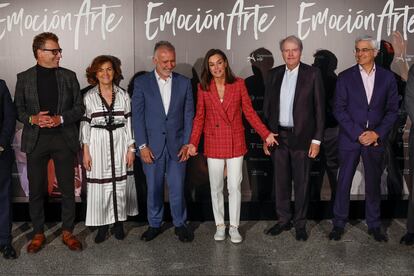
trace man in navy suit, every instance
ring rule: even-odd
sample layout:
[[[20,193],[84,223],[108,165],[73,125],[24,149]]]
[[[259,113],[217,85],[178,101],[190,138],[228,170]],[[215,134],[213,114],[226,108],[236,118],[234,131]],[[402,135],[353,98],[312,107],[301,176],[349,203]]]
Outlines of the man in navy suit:
[[[397,118],[398,112],[398,95],[396,82],[393,73],[382,68],[373,62],[378,52],[378,42],[369,36],[363,36],[355,40],[355,56],[357,64],[343,72],[338,76],[334,106],[334,114],[340,126],[338,141],[340,169],[334,207],[333,227],[328,239],[340,240],[344,232],[344,228],[348,219],[350,195],[350,190],[355,171],[361,156],[363,162],[365,174],[365,198],[366,220],[368,227],[368,233],[373,236],[376,241],[387,241],[387,237],[380,227],[380,210],[381,196],[380,191],[384,146],[387,136]]]
[[[16,259],[16,253],[11,244],[12,239],[11,234],[11,223],[12,219],[11,212],[11,190],[12,181],[11,177],[12,171],[13,154],[11,144],[15,132],[16,116],[16,112],[8,89],[4,81],[0,79],[0,251],[4,258],[9,259]]]
[[[193,241],[193,233],[186,225],[186,209],[184,195],[184,185],[188,145],[191,132],[194,110],[191,83],[189,79],[179,74],[172,72],[176,65],[174,45],[166,41],[161,41],[155,44],[153,62],[156,69],[139,77],[134,81],[134,91],[132,99],[132,116],[136,142],[139,149],[138,154],[142,159],[148,187],[147,196],[147,213],[149,224],[148,230],[143,233],[141,239],[147,241],[153,240],[159,233],[163,218],[164,204],[163,198],[164,190],[164,179],[168,185],[170,207],[176,234],[181,242]]]

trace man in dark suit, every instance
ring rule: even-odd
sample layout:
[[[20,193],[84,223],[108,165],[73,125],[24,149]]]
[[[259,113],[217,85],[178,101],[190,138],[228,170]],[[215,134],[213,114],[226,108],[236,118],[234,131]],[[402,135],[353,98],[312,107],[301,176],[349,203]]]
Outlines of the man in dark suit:
[[[136,142],[139,148],[139,154],[143,163],[143,167],[147,182],[147,210],[149,225],[148,230],[144,232],[141,239],[147,241],[154,239],[159,233],[163,218],[164,204],[163,198],[164,190],[164,178],[168,185],[170,207],[176,234],[181,242],[193,241],[193,233],[186,225],[186,209],[184,195],[184,184],[188,146],[194,113],[193,97],[190,80],[183,76],[172,72],[176,65],[174,45],[166,41],[161,41],[155,44],[153,62],[156,69],[139,77],[135,80],[132,101],[132,116]]]
[[[12,225],[11,204],[12,176],[13,153],[11,145],[13,137],[15,132],[16,116],[15,108],[12,101],[9,91],[4,81],[0,79],[0,211],[0,251],[5,259],[15,259],[17,256],[15,250],[12,246],[11,241],[12,241],[11,232]]]
[[[295,36],[289,36],[280,42],[280,48],[285,64],[270,70],[266,84],[264,103],[264,116],[270,131],[278,134],[278,145],[273,149],[268,149],[264,146],[265,153],[271,156],[273,163],[275,192],[276,198],[276,211],[279,219],[277,224],[266,232],[270,235],[277,235],[292,228],[292,220],[296,231],[296,239],[306,241],[308,237],[306,230],[306,218],[309,199],[309,175],[311,160],[318,155],[324,131],[325,109],[324,89],[319,69],[300,62],[303,47],[301,40]],[[292,179],[294,183],[295,210],[292,215],[291,206]]]
[[[374,59],[378,52],[378,42],[369,36],[362,36],[355,40],[355,56],[357,64],[344,71],[338,76],[334,106],[334,114],[339,124],[338,146],[340,167],[334,209],[333,229],[329,235],[329,239],[340,240],[344,232],[344,228],[348,219],[350,195],[350,191],[355,171],[361,157],[363,162],[365,175],[365,197],[366,219],[369,234],[373,236],[376,241],[387,241],[387,236],[382,231],[380,225],[380,210],[381,196],[380,192],[384,146],[388,134],[397,118],[398,112],[398,95],[396,82],[393,73],[375,64]]]
[[[53,159],[55,167],[59,188],[62,194],[62,240],[69,249],[78,251],[82,249],[82,245],[72,233],[74,227],[75,211],[74,180],[74,165],[76,154],[79,150],[79,136],[76,124],[84,112],[79,86],[75,73],[59,66],[62,50],[59,45],[57,36],[52,33],[42,33],[34,37],[32,48],[38,64],[17,75],[15,98],[18,120],[24,124],[21,146],[23,152],[27,153],[27,165],[29,185],[29,208],[34,230],[34,236],[27,248],[28,253],[37,253],[45,243],[44,226],[44,197],[47,190],[47,166],[49,159]]]
[[[408,78],[405,93],[405,108],[412,123],[411,125],[409,139],[409,170],[411,178],[411,183],[408,183],[409,193],[410,191],[409,198],[407,219],[407,232],[401,239],[400,243],[403,243],[407,245],[414,245],[414,122],[414,65],[412,65],[410,69],[408,74]]]

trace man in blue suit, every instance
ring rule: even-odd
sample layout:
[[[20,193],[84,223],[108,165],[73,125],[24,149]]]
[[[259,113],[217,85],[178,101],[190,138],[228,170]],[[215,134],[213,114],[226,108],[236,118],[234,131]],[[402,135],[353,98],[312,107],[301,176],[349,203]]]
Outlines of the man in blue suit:
[[[393,73],[382,68],[373,62],[378,52],[378,42],[369,36],[363,36],[355,40],[355,57],[358,64],[342,72],[338,77],[334,107],[334,114],[340,126],[338,141],[340,167],[334,209],[333,228],[329,235],[330,240],[340,240],[344,232],[344,228],[348,218],[350,195],[350,190],[355,171],[361,156],[363,162],[365,174],[365,198],[366,220],[368,227],[368,233],[373,236],[376,241],[387,241],[387,237],[380,227],[380,210],[381,196],[380,191],[384,146],[387,136],[397,118],[398,108],[398,95],[396,82]]]
[[[8,89],[4,81],[0,79],[0,253],[7,259],[15,259],[17,256],[15,250],[12,246],[11,242],[12,240],[11,233],[12,223],[11,208],[12,170],[13,154],[11,146],[13,136],[15,132],[16,116],[15,108]]]
[[[187,146],[190,137],[194,112],[191,84],[189,79],[179,74],[172,72],[176,65],[174,45],[166,41],[161,41],[155,44],[153,62],[155,66],[154,70],[139,77],[135,80],[132,101],[132,114],[135,137],[139,150],[138,154],[142,159],[148,187],[147,196],[147,214],[150,227],[143,233],[141,240],[150,241],[160,234],[160,229],[163,219],[164,203],[163,199],[164,189],[164,180],[168,183],[169,199],[175,232],[181,242],[193,241],[193,233],[186,225],[186,209],[184,195],[184,185],[187,155]]]

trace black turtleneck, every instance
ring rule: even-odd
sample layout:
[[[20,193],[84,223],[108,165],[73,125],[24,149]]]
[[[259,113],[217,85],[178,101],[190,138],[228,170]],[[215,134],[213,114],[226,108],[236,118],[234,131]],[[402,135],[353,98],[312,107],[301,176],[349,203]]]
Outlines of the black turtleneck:
[[[37,76],[37,89],[40,108],[40,111],[49,111],[50,116],[57,115],[58,99],[58,89],[56,73],[56,68],[46,68],[38,65],[36,66]],[[60,128],[41,128],[39,132],[46,134],[50,133],[50,134],[58,132]]]
[[[58,97],[58,88],[56,76],[56,68],[46,68],[38,65],[36,66],[37,74],[37,89],[40,108],[41,111],[49,111],[49,115],[57,115]]]

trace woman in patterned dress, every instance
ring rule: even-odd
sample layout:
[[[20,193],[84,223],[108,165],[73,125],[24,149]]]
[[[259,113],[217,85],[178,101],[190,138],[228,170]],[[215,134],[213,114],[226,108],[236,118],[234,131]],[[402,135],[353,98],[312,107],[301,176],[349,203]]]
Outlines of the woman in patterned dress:
[[[120,65],[112,61],[111,56],[97,56],[86,70],[88,82],[95,86],[84,95],[84,103],[86,110],[80,126],[80,140],[83,146],[83,164],[86,170],[87,192],[87,211],[85,225],[90,226],[98,226],[98,231],[95,240],[96,244],[102,242],[106,239],[110,224],[114,224],[112,231],[115,237],[121,241],[124,237],[123,222],[129,216],[138,215],[137,197],[133,172],[133,164],[135,156],[135,150],[133,134],[131,124],[131,111],[129,95],[114,83],[121,75]]]

